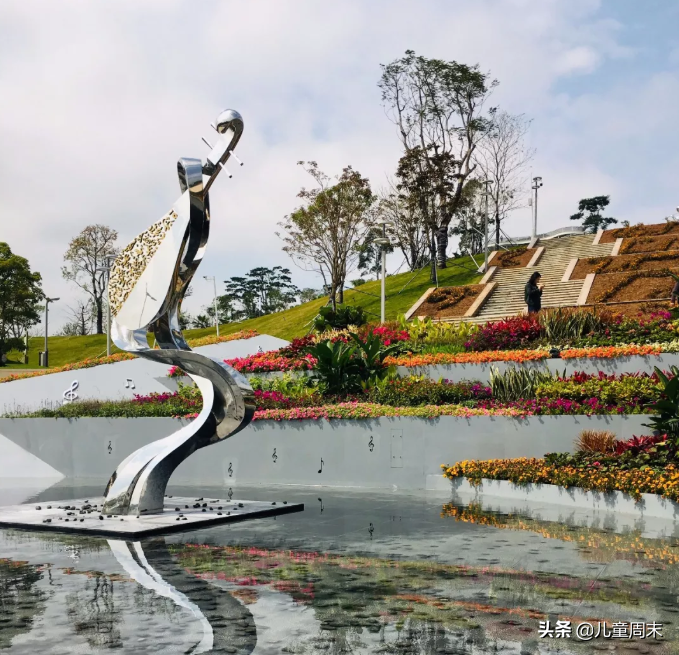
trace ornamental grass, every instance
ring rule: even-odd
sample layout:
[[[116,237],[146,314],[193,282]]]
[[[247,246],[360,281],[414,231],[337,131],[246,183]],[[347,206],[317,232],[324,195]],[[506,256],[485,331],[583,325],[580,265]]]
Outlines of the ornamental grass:
[[[453,465],[442,465],[443,475],[449,479],[466,478],[472,486],[480,486],[484,479],[493,480],[505,480],[521,486],[532,484],[549,484],[569,488],[579,488],[584,490],[604,492],[621,491],[640,501],[643,493],[656,494],[675,501],[679,500],[679,471],[674,463],[661,468],[647,467],[625,469],[611,465],[604,467],[598,462],[592,462],[590,466],[558,465],[549,463],[546,459],[525,458],[477,461],[463,461]]]

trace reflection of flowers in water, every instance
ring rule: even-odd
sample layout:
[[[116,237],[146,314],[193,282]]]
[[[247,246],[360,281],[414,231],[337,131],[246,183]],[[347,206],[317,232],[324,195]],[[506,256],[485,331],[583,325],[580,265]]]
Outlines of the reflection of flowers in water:
[[[187,571],[200,578],[224,580],[235,586],[251,589],[263,586],[286,593],[294,601],[313,608],[322,625],[382,630],[387,625],[397,626],[404,622],[440,625],[452,630],[482,625],[494,635],[501,633],[508,639],[521,641],[537,628],[537,622],[546,618],[547,607],[553,607],[554,599],[571,599],[584,602],[601,601],[619,603],[623,608],[632,605],[636,612],[640,604],[648,604],[649,586],[624,580],[617,586],[593,582],[590,578],[490,567],[461,566],[427,561],[390,560],[373,557],[346,556],[324,553],[183,544],[171,547],[174,554]],[[580,620],[613,622],[609,616],[579,616]]]
[[[231,590],[230,593],[233,597],[237,598],[246,605],[252,604],[258,601],[259,595],[256,589],[252,588],[242,588],[240,589]]]
[[[617,560],[626,560],[648,566],[679,564],[679,542],[667,540],[643,538],[639,532],[632,532],[620,534],[594,528],[573,525],[567,523],[547,522],[511,514],[498,514],[483,509],[481,505],[472,503],[467,506],[461,506],[450,503],[443,506],[441,516],[454,518],[458,521],[491,526],[499,529],[522,530],[533,532],[547,539],[555,539],[576,544],[587,561],[598,562],[611,562]]]

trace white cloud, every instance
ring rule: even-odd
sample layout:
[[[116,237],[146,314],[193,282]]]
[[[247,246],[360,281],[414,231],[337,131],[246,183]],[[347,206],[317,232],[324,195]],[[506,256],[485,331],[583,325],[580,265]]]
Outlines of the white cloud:
[[[289,265],[301,286],[320,284],[294,268],[274,234],[277,222],[296,206],[299,187],[310,182],[295,161],[312,158],[333,175],[349,162],[379,186],[393,171],[400,150],[396,136],[380,105],[379,66],[411,48],[424,55],[479,64],[501,81],[493,102],[534,117],[533,144],[539,149],[534,169],[546,179],[541,201],[546,228],[560,226],[587,193],[612,193],[618,217],[662,205],[671,194],[677,161],[667,144],[676,108],[677,76],[660,73],[630,84],[583,94],[563,90],[560,82],[598,73],[610,60],[633,59],[635,50],[620,42],[621,25],[602,16],[597,0],[476,0],[382,0],[321,3],[310,0],[261,0],[253,4],[224,0],[160,0],[84,3],[73,0],[5,0],[0,8],[0,236],[41,271],[49,294],[73,299],[77,291],[61,280],[58,269],[70,238],[90,222],[102,222],[119,230],[121,245],[162,215],[179,195],[174,166],[178,157],[206,155],[199,136],[209,137],[209,122],[227,105],[244,114],[246,129],[238,151],[246,165],[212,188],[212,236],[200,273],[222,280],[259,265]],[[210,286],[199,277],[187,305],[192,312],[210,300]],[[655,195],[652,201],[633,182],[633,169],[660,179],[646,183]],[[521,234],[529,211],[511,221]],[[55,324],[63,321],[63,312],[54,306]]]

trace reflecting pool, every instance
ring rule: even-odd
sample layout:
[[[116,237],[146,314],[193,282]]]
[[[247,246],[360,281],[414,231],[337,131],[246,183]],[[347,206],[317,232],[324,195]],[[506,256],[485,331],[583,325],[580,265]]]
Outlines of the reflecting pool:
[[[493,512],[438,494],[389,494],[277,487],[231,489],[234,498],[304,502],[305,512],[134,542],[10,530],[0,532],[0,648],[10,653],[92,653],[114,648],[124,653],[353,654],[383,653],[422,654],[589,652],[603,650],[648,653],[676,653],[679,585],[679,540],[672,536],[651,539],[642,529],[618,529],[606,521],[594,524],[570,515],[552,521],[518,512]],[[32,499],[41,502],[100,494],[100,490],[65,484],[45,491]],[[167,493],[218,498],[225,489],[175,487]],[[583,623],[590,623],[597,638],[578,638],[576,632]]]

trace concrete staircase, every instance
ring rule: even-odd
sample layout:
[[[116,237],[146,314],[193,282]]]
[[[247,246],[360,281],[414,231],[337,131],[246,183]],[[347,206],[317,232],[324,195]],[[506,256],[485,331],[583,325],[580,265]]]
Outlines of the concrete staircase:
[[[561,281],[571,260],[575,258],[585,258],[611,255],[614,244],[593,245],[594,235],[579,235],[577,236],[565,236],[537,243],[536,247],[544,246],[545,250],[536,265],[530,268],[497,269],[491,281],[497,282],[497,286],[476,316],[465,320],[477,323],[482,323],[520,314],[526,309],[524,298],[524,287],[533,271],[539,271],[542,276],[541,282],[545,284],[542,300],[542,308],[568,306],[575,306],[585,280]]]

